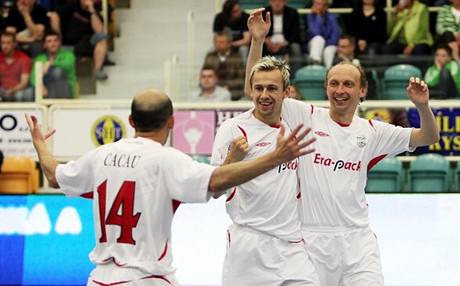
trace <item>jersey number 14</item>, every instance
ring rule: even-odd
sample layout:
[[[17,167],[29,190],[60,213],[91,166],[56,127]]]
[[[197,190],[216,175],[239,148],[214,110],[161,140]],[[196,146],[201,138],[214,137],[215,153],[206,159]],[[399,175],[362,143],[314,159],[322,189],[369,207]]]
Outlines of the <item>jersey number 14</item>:
[[[120,189],[117,194],[106,219],[106,205],[107,179],[101,184],[97,188],[99,207],[99,214],[101,230],[101,236],[99,240],[100,243],[107,243],[106,225],[117,225],[121,227],[120,235],[117,240],[118,243],[135,244],[137,243],[133,238],[133,229],[137,226],[141,213],[134,214],[135,182],[133,181],[124,181]]]

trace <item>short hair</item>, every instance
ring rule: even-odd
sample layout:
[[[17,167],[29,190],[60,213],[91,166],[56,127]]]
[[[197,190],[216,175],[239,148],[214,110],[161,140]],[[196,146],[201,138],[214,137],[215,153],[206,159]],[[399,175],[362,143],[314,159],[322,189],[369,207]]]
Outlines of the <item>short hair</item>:
[[[348,34],[344,34],[340,36],[339,40],[342,39],[346,39],[354,46],[356,46],[356,38],[353,36]]]
[[[13,42],[16,42],[16,37],[15,33],[7,32],[8,31],[4,31],[2,32],[1,33],[1,37],[9,37],[13,39]]]
[[[341,61],[327,70],[325,82],[325,86],[327,86],[328,82],[329,73],[331,70],[333,68],[337,66],[344,65],[349,65],[354,67],[358,70],[360,77],[359,81],[360,87],[368,88],[368,82],[366,74],[364,70],[361,66],[361,65],[354,64],[353,62],[347,61]],[[361,98],[361,101],[365,100],[363,99],[365,98]]]
[[[50,30],[46,32],[43,38],[43,41],[46,41],[46,38],[52,36],[56,36],[61,42],[61,35],[58,33],[52,30]]]
[[[167,98],[156,102],[147,106],[135,100],[132,101],[131,108],[131,117],[133,121],[135,126],[135,130],[141,132],[147,132],[156,130],[164,127],[168,119],[173,113],[173,108],[171,100]]]
[[[217,77],[217,71],[215,67],[211,65],[204,65],[201,69],[200,74],[205,70],[212,70]]]
[[[435,52],[439,49],[442,49],[446,51],[451,58],[452,56],[452,49],[446,44],[439,44],[437,47],[436,45]]]
[[[216,37],[224,37],[228,39],[231,43],[233,41],[233,37],[232,33],[230,29],[226,27],[221,31],[216,32],[213,38],[215,41]]]
[[[267,72],[275,70],[279,70],[282,76],[283,84],[283,91],[290,85],[290,69],[287,63],[283,60],[278,59],[272,56],[266,56],[262,58],[252,67],[249,79],[249,82],[252,88],[252,81],[253,77],[256,72],[265,71]]]

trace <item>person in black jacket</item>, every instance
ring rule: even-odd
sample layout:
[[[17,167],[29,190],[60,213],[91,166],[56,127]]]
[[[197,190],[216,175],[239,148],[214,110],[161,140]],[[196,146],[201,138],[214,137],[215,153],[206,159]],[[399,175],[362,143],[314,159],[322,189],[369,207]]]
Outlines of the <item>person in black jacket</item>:
[[[296,10],[286,5],[287,0],[269,0],[269,6],[264,10],[271,13],[272,19],[272,24],[264,45],[264,55],[284,56],[289,55],[289,62],[292,69],[292,74],[302,66],[302,55],[301,46],[299,16]]]

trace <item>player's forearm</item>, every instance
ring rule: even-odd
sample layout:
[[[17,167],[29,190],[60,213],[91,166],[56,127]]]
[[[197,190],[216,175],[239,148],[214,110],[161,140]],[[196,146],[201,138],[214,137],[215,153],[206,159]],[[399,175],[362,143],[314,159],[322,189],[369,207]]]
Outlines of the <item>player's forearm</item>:
[[[282,163],[273,151],[271,153],[250,161],[244,161],[221,166],[214,171],[209,184],[209,188],[211,192],[219,192],[244,183],[266,172]]]
[[[433,113],[428,104],[423,106],[418,106],[417,108],[420,118],[420,128],[418,131],[417,135],[411,144],[412,147],[424,146],[432,144],[440,140],[439,130]]]
[[[58,163],[52,155],[48,150],[44,142],[38,142],[34,144],[38,155],[42,170],[49,183],[50,186],[54,188],[59,188],[59,186],[57,182],[55,174],[56,174],[56,169],[58,165]]]
[[[249,79],[252,67],[256,64],[256,63],[262,56],[262,54],[264,39],[258,39],[252,38],[251,44],[247,61],[246,66],[246,71],[245,82],[244,91],[246,96],[250,98],[250,91],[251,89]]]

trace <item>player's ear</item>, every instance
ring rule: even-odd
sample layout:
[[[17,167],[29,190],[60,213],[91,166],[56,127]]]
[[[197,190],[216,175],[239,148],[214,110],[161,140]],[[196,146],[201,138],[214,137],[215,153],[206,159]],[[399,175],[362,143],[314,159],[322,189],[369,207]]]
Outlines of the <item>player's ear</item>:
[[[173,129],[175,120],[174,121],[174,117],[172,114],[168,119],[166,125],[169,129]]]
[[[132,115],[129,115],[129,118],[128,118],[130,126],[134,128],[136,127],[134,122],[132,118]]]

